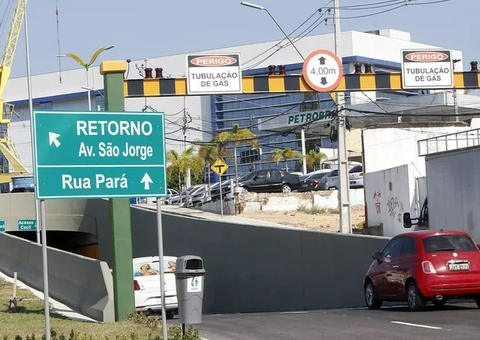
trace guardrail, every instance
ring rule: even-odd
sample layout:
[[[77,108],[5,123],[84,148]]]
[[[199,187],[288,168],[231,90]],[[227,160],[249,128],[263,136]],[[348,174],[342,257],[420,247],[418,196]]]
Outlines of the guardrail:
[[[417,141],[418,153],[419,156],[426,156],[438,153],[463,149],[480,145],[480,128],[475,129],[437,136],[424,139]]]

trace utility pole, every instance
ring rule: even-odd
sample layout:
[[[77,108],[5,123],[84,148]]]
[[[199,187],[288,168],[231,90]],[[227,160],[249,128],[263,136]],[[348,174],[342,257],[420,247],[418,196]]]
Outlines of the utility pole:
[[[458,114],[459,114],[458,110],[458,106],[457,91],[455,87],[454,87],[452,92],[454,108],[455,120],[457,122],[459,122],[459,118]],[[461,59],[453,59],[453,70],[455,73],[455,64],[461,61]]]
[[[341,233],[352,233],[350,202],[349,196],[348,159],[348,155],[346,141],[346,126],[345,103],[345,96],[343,92],[337,92],[338,131],[338,154],[337,161],[338,159],[339,189],[340,230]],[[340,10],[340,0],[334,0],[334,27],[335,53],[342,61],[341,46]]]
[[[187,107],[187,98],[188,97],[184,96],[184,100],[183,121],[183,125],[182,129],[183,133],[184,150],[185,152],[187,148],[186,135],[188,127],[189,119]],[[191,185],[191,169],[187,167],[186,173],[185,184],[186,188],[190,187]]]

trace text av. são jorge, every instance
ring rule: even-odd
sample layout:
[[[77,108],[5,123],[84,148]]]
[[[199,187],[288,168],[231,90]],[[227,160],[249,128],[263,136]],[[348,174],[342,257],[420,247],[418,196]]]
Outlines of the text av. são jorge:
[[[84,121],[78,120],[76,126],[77,136],[150,136],[153,132],[153,126],[151,122],[147,121]],[[111,142],[102,142],[98,143],[96,150],[93,146],[89,146],[81,141],[78,156],[81,157],[117,157],[121,156],[126,157],[137,157],[143,160],[153,156],[154,152],[152,146],[148,145],[132,145],[127,141],[119,145],[115,145]]]

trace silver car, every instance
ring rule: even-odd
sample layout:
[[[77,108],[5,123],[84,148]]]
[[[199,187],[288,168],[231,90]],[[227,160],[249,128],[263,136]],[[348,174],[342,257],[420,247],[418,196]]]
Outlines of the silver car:
[[[358,165],[353,167],[349,171],[349,182],[350,188],[363,188],[364,184],[363,179],[363,165]],[[339,189],[339,181],[338,170],[333,170],[326,178],[326,188],[330,190]]]

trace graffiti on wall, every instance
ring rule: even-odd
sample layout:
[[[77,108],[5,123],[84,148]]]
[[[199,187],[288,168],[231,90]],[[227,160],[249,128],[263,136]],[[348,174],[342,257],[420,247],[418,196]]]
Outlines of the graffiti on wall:
[[[381,214],[381,202],[379,200],[381,197],[381,192],[379,191],[374,191],[373,199],[376,201],[375,204],[376,212],[377,214]]]
[[[393,218],[397,215],[397,211],[400,206],[398,199],[398,197],[389,197],[387,201],[388,215]]]

